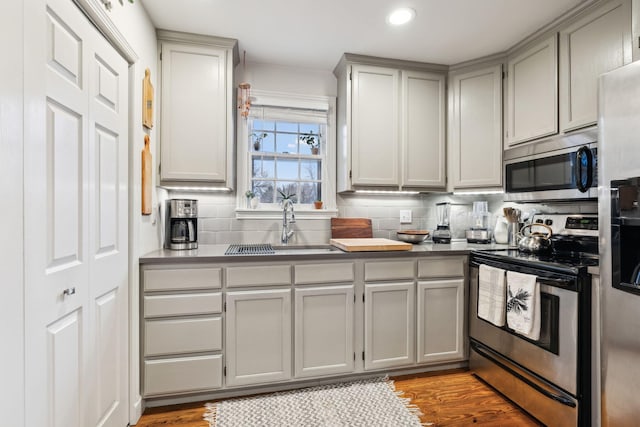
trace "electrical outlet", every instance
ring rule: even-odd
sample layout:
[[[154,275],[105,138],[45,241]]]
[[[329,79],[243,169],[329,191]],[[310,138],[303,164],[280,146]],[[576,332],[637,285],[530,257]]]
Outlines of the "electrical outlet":
[[[408,224],[412,222],[412,211],[410,210],[400,210],[400,223],[403,224]]]

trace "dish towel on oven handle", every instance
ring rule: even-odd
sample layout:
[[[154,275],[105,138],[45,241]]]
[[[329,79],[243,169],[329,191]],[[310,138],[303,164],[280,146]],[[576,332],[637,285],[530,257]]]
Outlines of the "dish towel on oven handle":
[[[505,313],[506,299],[505,270],[481,264],[479,268],[478,293],[478,304],[477,311],[478,317],[492,323],[497,326],[501,327],[505,325],[506,317]]]
[[[539,340],[540,332],[540,291],[536,276],[511,271],[507,271],[507,300],[506,309],[507,325],[516,332],[530,339],[535,341]]]

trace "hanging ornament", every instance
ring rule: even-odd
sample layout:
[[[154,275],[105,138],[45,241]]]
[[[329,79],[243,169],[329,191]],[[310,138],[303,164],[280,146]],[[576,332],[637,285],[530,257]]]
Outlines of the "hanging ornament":
[[[238,95],[238,108],[242,117],[246,119],[248,117],[250,108],[251,107],[250,88],[251,87],[249,83],[244,82],[239,84]]]

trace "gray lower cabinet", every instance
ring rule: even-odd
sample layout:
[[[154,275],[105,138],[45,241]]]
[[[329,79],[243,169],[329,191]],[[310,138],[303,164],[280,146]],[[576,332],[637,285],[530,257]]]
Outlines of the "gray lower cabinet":
[[[300,378],[353,372],[354,365],[354,284],[300,288],[295,288],[295,313],[294,322],[295,336],[294,340],[295,368],[295,377]]]
[[[197,268],[179,265],[142,269],[142,319],[141,344],[143,380],[142,385],[142,393],[144,397],[163,396],[219,389],[223,384],[223,362],[222,352],[223,344],[222,315],[221,268],[203,265]]]
[[[466,358],[464,319],[467,256],[418,256],[334,261],[242,262],[220,263],[142,264],[141,333],[142,394],[145,399],[163,398],[237,388],[251,392],[252,387],[368,371],[462,362]]]
[[[414,310],[415,304],[415,283],[411,282],[365,284],[364,299],[364,311],[365,315],[364,326],[365,333],[364,342],[364,368],[368,370],[410,365],[415,362],[414,336],[415,324]]]
[[[276,289],[227,292],[226,297],[226,385],[235,386],[276,382],[290,380],[291,373],[291,289]]]

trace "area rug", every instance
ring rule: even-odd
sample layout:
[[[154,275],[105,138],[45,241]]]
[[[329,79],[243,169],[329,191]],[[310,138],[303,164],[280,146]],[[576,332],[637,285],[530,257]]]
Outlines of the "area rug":
[[[415,427],[422,426],[419,417],[421,413],[415,405],[410,405],[410,398],[402,398],[402,391],[396,391],[393,382],[386,377],[326,385],[243,398],[230,399],[214,403],[205,403],[206,412],[203,418],[210,423],[210,427],[289,427],[294,426],[321,427]]]

